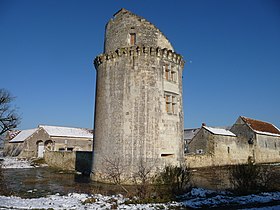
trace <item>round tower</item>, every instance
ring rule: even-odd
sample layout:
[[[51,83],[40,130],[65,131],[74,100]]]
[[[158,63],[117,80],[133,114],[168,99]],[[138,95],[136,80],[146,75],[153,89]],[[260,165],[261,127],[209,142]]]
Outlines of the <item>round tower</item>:
[[[93,179],[105,182],[117,167],[123,178],[130,177],[139,170],[140,166],[146,167],[155,171],[167,165],[179,165],[183,159],[183,122],[182,99],[182,73],[184,62],[181,55],[177,54],[168,40],[159,29],[146,20],[124,9],[120,9],[106,25],[104,53],[95,58],[94,63],[97,73],[95,116],[95,131],[93,163]]]

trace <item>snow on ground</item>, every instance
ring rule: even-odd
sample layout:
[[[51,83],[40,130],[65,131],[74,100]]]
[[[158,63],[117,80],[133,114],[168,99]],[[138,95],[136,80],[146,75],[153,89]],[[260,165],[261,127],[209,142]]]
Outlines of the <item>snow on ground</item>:
[[[30,165],[30,164],[31,163],[26,160],[22,160],[17,158],[11,157],[5,157],[2,162],[0,162],[2,168],[33,168],[35,167]]]
[[[262,193],[258,195],[238,196],[234,196],[226,192],[218,192],[195,188],[191,192],[185,195],[183,202],[173,202],[161,204],[125,204],[125,201],[128,201],[128,198],[124,198],[122,195],[108,196],[103,196],[99,194],[91,195],[85,194],[71,193],[65,196],[57,194],[39,198],[25,199],[18,197],[10,196],[12,197],[0,196],[0,209],[53,209],[58,210],[67,209],[72,210],[79,209],[83,210],[84,209],[90,210],[97,209],[136,209],[168,209],[181,206],[192,208],[207,208],[233,206],[235,205],[239,207],[254,204],[261,206],[262,204],[270,202],[280,201],[280,192]],[[280,205],[274,206],[252,208],[249,210],[268,210],[279,209]]]
[[[230,193],[226,192],[217,192],[209,190],[206,190],[198,188],[194,188],[187,196],[184,201],[181,202],[182,205],[188,207],[194,208],[209,207],[213,208],[214,207],[218,207],[232,205],[242,205],[261,204],[278,201],[279,203],[280,201],[280,192],[262,193],[255,195],[254,194],[245,196],[235,196]]]
[[[86,209],[88,210],[99,209],[129,209],[133,210],[140,209],[168,209],[168,207],[178,205],[178,203],[160,204],[123,204],[127,199],[121,195],[111,196],[103,196],[99,194],[95,195],[79,194],[75,193],[71,193],[66,196],[61,196],[57,194],[42,198],[24,199],[17,197],[13,197],[0,196],[0,209],[51,209],[60,210],[64,209],[73,210],[79,209],[80,210]],[[92,201],[88,204],[87,201]]]

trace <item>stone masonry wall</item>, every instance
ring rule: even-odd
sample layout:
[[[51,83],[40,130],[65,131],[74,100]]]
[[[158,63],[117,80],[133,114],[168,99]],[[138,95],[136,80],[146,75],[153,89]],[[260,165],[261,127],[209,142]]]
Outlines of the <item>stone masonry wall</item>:
[[[44,155],[44,159],[46,162],[50,167],[59,168],[65,170],[75,170],[75,166],[76,154],[75,152],[68,152],[50,151],[45,151]]]
[[[267,163],[280,162],[280,138],[279,136],[275,136],[263,135],[257,134],[256,137],[256,146],[254,147],[255,161],[257,163]]]
[[[57,151],[46,151],[44,154],[44,159],[49,166],[52,167],[61,169],[66,170],[75,170],[84,173],[89,174],[90,172],[92,161],[92,152],[80,151],[63,152]]]

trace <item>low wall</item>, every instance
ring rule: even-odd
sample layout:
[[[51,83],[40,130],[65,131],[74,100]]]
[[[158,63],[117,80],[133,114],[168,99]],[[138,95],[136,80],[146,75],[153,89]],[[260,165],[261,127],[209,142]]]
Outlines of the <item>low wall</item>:
[[[47,164],[51,167],[60,168],[64,170],[75,170],[75,162],[76,156],[75,152],[69,152],[51,151],[45,151],[44,154],[44,158]]]
[[[59,168],[65,170],[75,170],[84,173],[90,173],[91,169],[92,157],[92,152],[74,151],[70,152],[54,151],[45,151],[44,156],[44,158],[47,164],[51,167]]]
[[[213,162],[213,156],[209,155],[205,155],[201,154],[202,155],[185,155],[185,162],[188,168],[194,168],[205,167],[214,166],[215,164],[215,162]]]
[[[185,164],[190,168],[210,167],[217,166],[222,166],[231,165],[244,164],[248,163],[248,158],[238,158],[234,159],[231,157],[226,156],[222,157],[215,157],[214,155],[204,154],[187,154],[189,155],[185,155]]]

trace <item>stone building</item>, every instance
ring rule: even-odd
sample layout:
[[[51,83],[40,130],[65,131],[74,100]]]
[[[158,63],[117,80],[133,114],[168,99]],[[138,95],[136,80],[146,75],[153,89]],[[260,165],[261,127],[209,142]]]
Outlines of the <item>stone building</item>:
[[[8,134],[8,141],[5,145],[4,152],[9,155],[27,158],[36,157],[43,157],[45,150],[52,151],[92,151],[93,139],[93,131],[88,129],[67,127],[55,126],[39,125],[38,128],[31,129],[19,131],[13,131]]]
[[[166,164],[178,165],[183,159],[183,122],[182,99],[182,72],[184,64],[182,56],[174,52],[172,45],[160,30],[151,23],[125,9],[120,9],[106,25],[104,53],[95,58],[94,63],[97,73],[95,116],[95,134],[93,168],[93,178],[98,180],[107,173],[110,164],[125,168],[125,175],[130,176],[136,171],[140,164],[161,168]]]
[[[237,120],[230,130],[237,135],[238,139],[246,145],[248,149],[248,158],[257,163],[280,162],[280,130],[274,125],[270,123],[257,120],[241,116]]]
[[[280,130],[275,126],[269,123],[240,116],[230,130],[227,130],[219,128],[213,128],[206,126],[202,126],[198,133],[193,138],[188,145],[188,152],[185,157],[186,163],[189,167],[201,167],[214,166],[231,165],[248,163],[248,161],[258,163],[267,163],[280,162]]]

